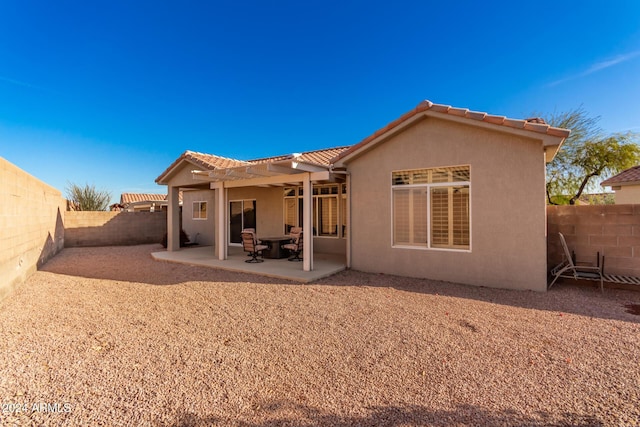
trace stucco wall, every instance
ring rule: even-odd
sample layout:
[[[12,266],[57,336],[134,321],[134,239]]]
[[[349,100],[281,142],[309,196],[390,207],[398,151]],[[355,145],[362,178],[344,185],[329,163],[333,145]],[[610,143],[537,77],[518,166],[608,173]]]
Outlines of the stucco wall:
[[[64,247],[134,245],[138,244],[159,243],[166,232],[167,216],[166,212],[108,212],[73,211],[65,213],[65,228]]]
[[[0,157],[0,229],[0,300],[16,286],[23,282],[34,271],[64,247],[64,230],[63,217],[66,204],[59,191],[37,179]]]
[[[621,188],[615,191],[614,200],[615,198],[615,204],[640,204],[640,185],[624,185],[626,186],[621,186]]]
[[[426,278],[492,287],[546,291],[546,237],[544,184],[545,172],[542,142],[433,118],[426,118],[350,162],[348,166],[352,179],[352,267],[358,270]],[[391,172],[397,170],[463,165],[471,166],[471,252],[392,248]]]
[[[598,252],[605,257],[605,273],[629,276],[640,277],[640,204],[632,205],[619,205],[574,206],[547,206],[548,224],[548,268],[550,269],[562,261],[562,248],[558,235],[559,231],[565,236],[569,249],[575,252],[577,261],[596,262],[596,257]]]
[[[182,227],[189,237],[191,242],[195,242],[201,245],[214,245],[215,241],[215,208],[214,191],[210,190],[185,190],[183,194],[182,223]],[[193,219],[193,202],[202,201],[207,202],[207,219]]]
[[[228,201],[237,200],[245,200],[256,199],[256,232],[258,236],[280,236],[284,234],[283,211],[283,191],[282,187],[273,187],[269,188],[255,187],[248,187],[244,188],[232,188],[228,190]],[[227,210],[229,208],[227,203]]]

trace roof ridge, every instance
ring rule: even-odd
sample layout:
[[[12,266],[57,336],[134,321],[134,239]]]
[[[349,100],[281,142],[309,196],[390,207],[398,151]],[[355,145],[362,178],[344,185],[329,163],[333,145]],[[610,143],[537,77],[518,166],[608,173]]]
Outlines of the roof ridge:
[[[264,161],[269,159],[284,158],[290,158],[307,154],[311,154],[319,152],[326,151],[344,149],[348,149],[352,145],[345,145],[347,146],[342,146],[323,148],[312,150],[300,152],[296,152],[264,157],[252,159],[248,160],[248,162],[259,162]]]
[[[562,128],[553,127],[548,124],[542,122],[538,118],[524,119],[515,119],[504,116],[491,115],[485,112],[476,111],[465,108],[454,107],[450,105],[433,103],[429,100],[423,100],[413,109],[403,114],[383,127],[378,129],[374,132],[338,155],[330,161],[334,163],[358,151],[372,141],[396,128],[419,114],[429,111],[435,113],[486,123],[490,125],[496,125],[517,130],[521,130],[563,138],[569,137],[570,130]]]

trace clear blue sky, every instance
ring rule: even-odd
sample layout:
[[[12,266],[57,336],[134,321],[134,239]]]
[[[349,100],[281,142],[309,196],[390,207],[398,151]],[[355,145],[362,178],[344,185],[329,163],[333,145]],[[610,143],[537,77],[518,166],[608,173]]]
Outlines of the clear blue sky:
[[[600,124],[607,132],[640,131],[640,4],[639,0],[502,2],[368,1],[134,1],[53,1],[3,0],[0,4],[0,155],[33,175],[63,191],[68,182],[89,183],[111,191],[116,201],[122,192],[166,192],[153,180],[186,149],[242,159],[354,144],[425,100],[522,119],[534,112],[551,113],[583,106],[592,116],[601,116]]]

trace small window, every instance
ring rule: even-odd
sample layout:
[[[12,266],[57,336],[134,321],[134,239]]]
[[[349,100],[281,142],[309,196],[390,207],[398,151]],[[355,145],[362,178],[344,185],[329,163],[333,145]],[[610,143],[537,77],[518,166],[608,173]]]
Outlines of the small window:
[[[192,218],[195,220],[206,220],[207,218],[207,202],[205,201],[196,201],[198,202],[193,202],[193,213]]]

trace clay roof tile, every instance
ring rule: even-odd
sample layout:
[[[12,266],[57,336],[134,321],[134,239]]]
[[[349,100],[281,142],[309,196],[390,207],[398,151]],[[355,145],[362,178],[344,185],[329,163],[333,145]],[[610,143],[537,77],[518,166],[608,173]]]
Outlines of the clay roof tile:
[[[616,175],[609,178],[601,183],[601,187],[602,186],[623,185],[627,183],[640,182],[640,165],[627,169]]]

